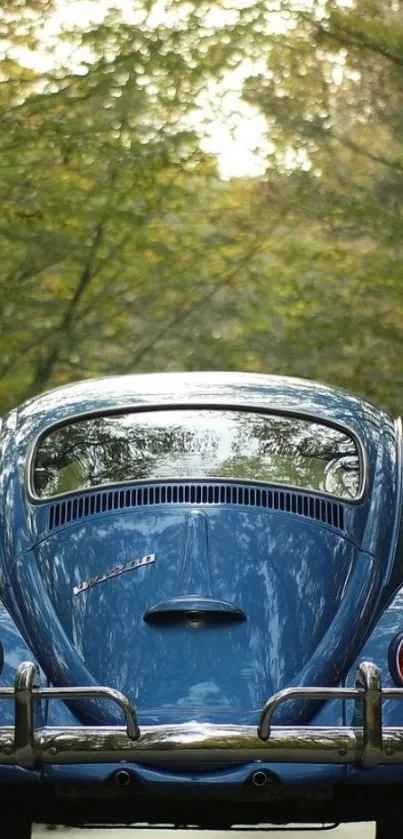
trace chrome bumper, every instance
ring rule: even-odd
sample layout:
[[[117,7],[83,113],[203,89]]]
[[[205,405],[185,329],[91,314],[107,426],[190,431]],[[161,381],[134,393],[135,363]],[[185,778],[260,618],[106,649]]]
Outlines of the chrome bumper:
[[[403,688],[381,689],[380,670],[371,662],[363,662],[357,670],[356,688],[289,688],[276,693],[266,703],[257,729],[248,725],[221,725],[192,722],[180,724],[138,727],[135,710],[127,698],[119,692],[107,687],[48,688],[40,687],[37,668],[27,661],[16,670],[15,687],[0,689],[0,700],[14,700],[15,725],[0,727],[0,765],[13,765],[33,770],[47,764],[78,764],[131,762],[158,765],[190,762],[227,763],[243,763],[253,761],[325,764],[353,764],[364,769],[380,765],[403,765],[403,728],[382,727],[382,700],[387,699],[403,699]],[[119,705],[125,720],[125,726],[34,727],[34,705],[39,700],[60,699],[66,701],[83,698],[104,699]],[[272,718],[279,705],[287,701],[301,699],[319,701],[335,699],[357,701],[362,709],[362,724],[361,728],[298,726],[272,726]]]

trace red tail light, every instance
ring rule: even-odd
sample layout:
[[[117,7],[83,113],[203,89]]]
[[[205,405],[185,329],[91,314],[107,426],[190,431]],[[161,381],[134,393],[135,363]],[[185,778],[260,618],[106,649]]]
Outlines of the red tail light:
[[[397,635],[396,635],[390,644],[388,657],[389,663],[389,668],[392,676],[397,685],[403,685],[403,632],[401,632]]]

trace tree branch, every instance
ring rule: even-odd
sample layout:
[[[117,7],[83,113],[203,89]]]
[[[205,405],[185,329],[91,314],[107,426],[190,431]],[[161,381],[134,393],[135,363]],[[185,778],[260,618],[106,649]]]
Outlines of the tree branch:
[[[196,300],[193,298],[191,303],[181,308],[171,320],[167,323],[144,344],[140,346],[132,358],[130,366],[132,370],[140,363],[147,353],[151,350],[176,327],[190,317],[203,304],[210,301],[224,288],[229,285],[243,265],[248,263],[253,256],[255,256],[259,249],[265,250],[266,242],[261,243],[254,242],[250,249],[235,265],[233,269],[221,283],[217,283],[215,287],[206,294],[202,295]],[[282,220],[284,220],[285,212]]]
[[[37,367],[36,373],[26,393],[23,398],[27,398],[35,394],[42,389],[51,376],[58,361],[62,350],[62,342],[60,335],[65,339],[69,332],[77,309],[81,300],[90,284],[93,278],[93,270],[94,264],[98,250],[102,242],[106,220],[104,216],[95,227],[93,233],[93,238],[88,258],[80,275],[73,295],[67,306],[57,327],[58,340],[50,348],[45,358],[41,360]]]
[[[340,32],[328,30],[321,22],[315,23],[311,17],[310,21],[315,24],[318,33],[344,46],[348,45],[362,48],[382,56],[400,68],[403,67],[403,58],[393,53],[385,46],[360,33],[355,32],[346,26],[332,22],[332,25]]]
[[[330,131],[330,136],[338,142],[361,156],[387,167],[399,173],[403,173],[403,165],[395,161],[395,163],[382,155],[376,154],[371,152],[367,149],[365,149],[349,137],[343,137]]]

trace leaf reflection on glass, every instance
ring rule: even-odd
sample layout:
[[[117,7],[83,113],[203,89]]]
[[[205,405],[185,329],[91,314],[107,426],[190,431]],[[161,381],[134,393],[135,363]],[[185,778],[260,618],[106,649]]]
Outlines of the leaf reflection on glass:
[[[352,499],[358,496],[361,481],[359,458],[355,442],[343,431],[309,420],[293,417],[228,410],[183,409],[114,415],[80,420],[52,431],[39,443],[34,470],[34,490],[41,498],[94,487],[131,481],[213,477],[290,485]]]

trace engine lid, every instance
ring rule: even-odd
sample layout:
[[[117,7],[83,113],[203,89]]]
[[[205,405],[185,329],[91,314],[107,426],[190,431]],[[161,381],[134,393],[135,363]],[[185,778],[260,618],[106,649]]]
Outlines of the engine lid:
[[[361,554],[345,536],[315,522],[274,511],[220,507],[194,508],[160,506],[157,514],[150,507],[76,523],[49,536],[14,565],[20,591],[32,591],[32,597],[21,599],[21,609],[42,666],[55,684],[105,684],[120,690],[133,701],[142,721],[154,722],[166,719],[217,719],[250,720],[274,692],[290,684],[336,684],[351,658],[371,616],[379,582],[374,560]],[[82,717],[113,722],[113,711],[82,702]],[[285,705],[282,714],[286,720],[289,711]]]

